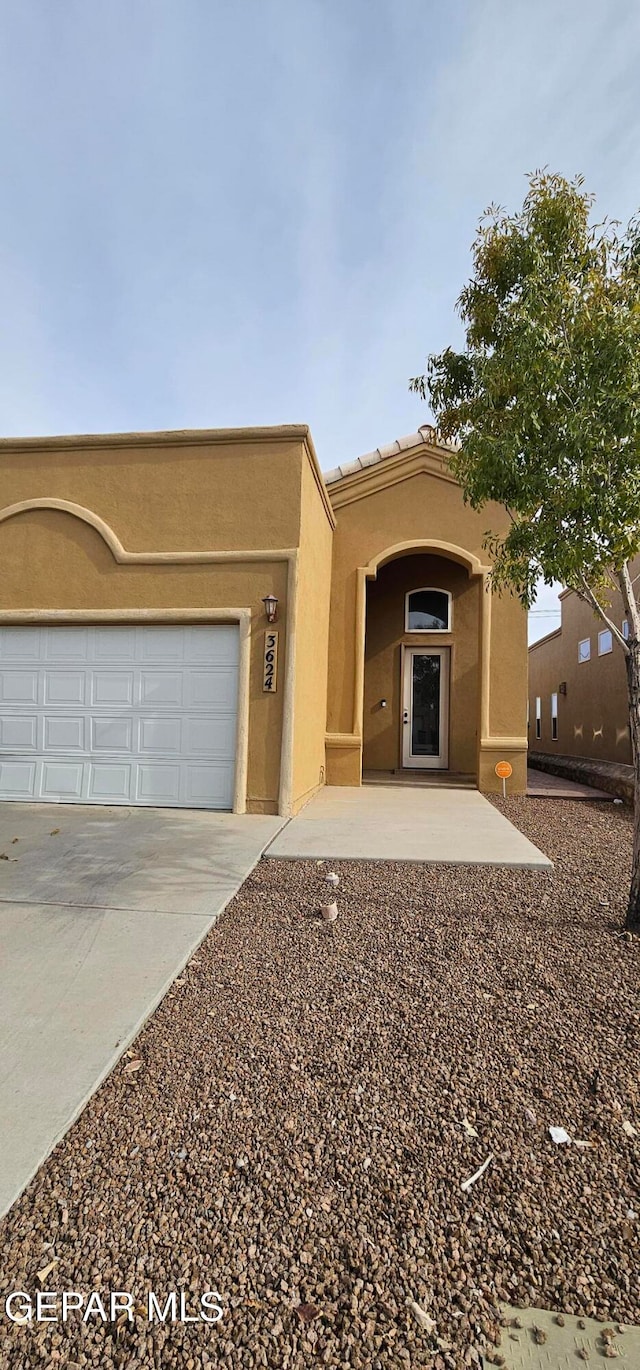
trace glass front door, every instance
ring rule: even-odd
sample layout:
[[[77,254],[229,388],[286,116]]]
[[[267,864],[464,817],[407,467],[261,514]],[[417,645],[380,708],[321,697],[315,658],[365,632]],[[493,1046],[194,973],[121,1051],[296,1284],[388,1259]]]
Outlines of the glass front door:
[[[403,766],[410,768],[430,767],[436,769],[446,769],[448,765],[448,707],[449,685],[449,648],[444,648],[427,651],[417,648],[404,648],[403,715]]]

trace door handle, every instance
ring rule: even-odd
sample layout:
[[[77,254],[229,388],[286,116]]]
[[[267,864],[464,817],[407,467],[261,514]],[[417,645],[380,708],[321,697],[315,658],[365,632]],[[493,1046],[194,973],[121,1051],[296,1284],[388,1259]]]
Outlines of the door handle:
[[[409,721],[409,713],[407,709],[406,708],[403,712],[403,724],[407,725]]]

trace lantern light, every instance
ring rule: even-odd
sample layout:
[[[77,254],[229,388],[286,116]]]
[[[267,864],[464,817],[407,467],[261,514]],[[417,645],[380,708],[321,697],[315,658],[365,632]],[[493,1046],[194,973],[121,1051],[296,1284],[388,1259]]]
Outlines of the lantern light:
[[[261,600],[265,607],[265,612],[268,623],[275,623],[277,616],[278,599],[273,594],[269,594]]]

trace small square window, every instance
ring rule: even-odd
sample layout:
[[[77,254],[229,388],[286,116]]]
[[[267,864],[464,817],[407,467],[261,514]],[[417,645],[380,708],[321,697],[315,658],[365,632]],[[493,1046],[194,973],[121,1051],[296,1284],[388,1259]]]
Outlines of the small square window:
[[[590,645],[590,638],[580,641],[578,645],[578,659],[579,663],[589,661],[591,652]]]
[[[598,655],[601,656],[611,652],[613,643],[612,634],[609,628],[598,632]]]
[[[552,693],[551,698],[551,735],[553,740],[557,740],[558,736],[558,697],[557,693]]]
[[[622,622],[622,633],[625,640],[629,640],[629,625],[628,621],[625,617]]]

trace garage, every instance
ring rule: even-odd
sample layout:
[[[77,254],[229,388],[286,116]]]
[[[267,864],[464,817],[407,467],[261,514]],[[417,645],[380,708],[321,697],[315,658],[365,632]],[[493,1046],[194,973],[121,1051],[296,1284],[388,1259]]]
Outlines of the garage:
[[[236,625],[125,625],[0,627],[0,799],[18,801],[228,809],[233,808],[240,634]]]

